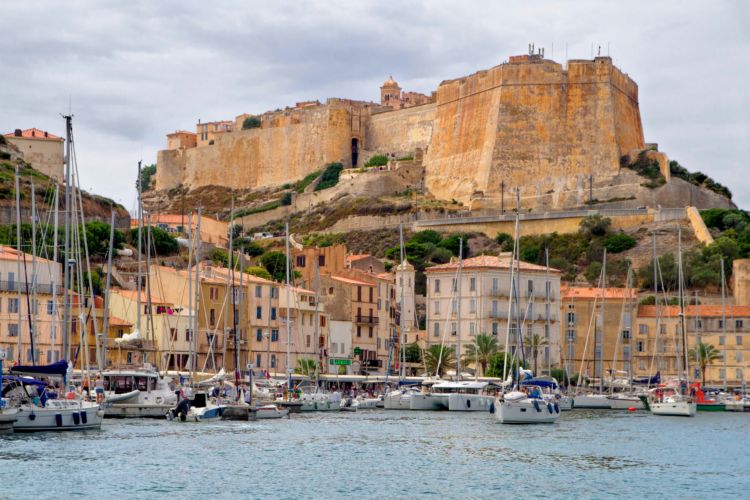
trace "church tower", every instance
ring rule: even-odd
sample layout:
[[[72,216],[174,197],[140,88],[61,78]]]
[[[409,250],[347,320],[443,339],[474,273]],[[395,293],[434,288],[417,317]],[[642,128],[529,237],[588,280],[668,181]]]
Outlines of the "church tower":
[[[381,104],[385,106],[389,106],[395,109],[399,109],[401,106],[401,89],[396,81],[395,82],[391,75],[380,88]]]

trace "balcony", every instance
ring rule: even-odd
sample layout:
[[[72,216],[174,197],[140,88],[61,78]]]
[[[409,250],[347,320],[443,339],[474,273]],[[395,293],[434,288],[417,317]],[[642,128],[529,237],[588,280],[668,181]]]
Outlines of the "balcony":
[[[383,360],[379,359],[365,359],[367,360],[362,360],[360,361],[361,365],[360,364],[361,368],[382,368],[383,366]]]
[[[0,281],[0,291],[18,292],[20,289],[21,293],[26,293],[27,288],[30,293],[33,290],[32,283],[16,281]],[[52,284],[36,283],[36,292],[42,294],[52,294]],[[62,294],[62,286],[58,283],[58,291],[61,296]]]
[[[379,318],[375,316],[369,317],[371,316],[365,316],[357,315],[355,321],[358,324],[371,325],[375,325],[379,324]]]

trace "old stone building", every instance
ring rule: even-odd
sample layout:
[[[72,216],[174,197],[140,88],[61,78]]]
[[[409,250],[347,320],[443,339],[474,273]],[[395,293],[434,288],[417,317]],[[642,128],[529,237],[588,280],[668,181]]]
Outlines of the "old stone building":
[[[64,139],[49,132],[34,128],[24,130],[18,129],[11,133],[4,134],[6,141],[18,148],[26,162],[30,163],[34,169],[59,181],[63,181],[64,167]]]

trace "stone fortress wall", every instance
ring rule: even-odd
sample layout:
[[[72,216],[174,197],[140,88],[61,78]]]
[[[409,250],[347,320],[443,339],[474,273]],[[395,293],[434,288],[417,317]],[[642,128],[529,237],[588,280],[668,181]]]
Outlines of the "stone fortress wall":
[[[390,100],[377,103],[330,98],[324,105],[314,101],[261,115],[261,128],[241,130],[242,114],[234,120],[234,130],[213,135],[213,144],[194,147],[193,143],[158,152],[156,189],[168,189],[181,185],[190,189],[211,185],[240,188],[275,186],[301,178],[331,162],[341,162],[347,168],[360,166],[374,154],[418,157],[424,167],[424,185],[429,192],[439,199],[455,199],[477,208],[499,205],[503,185],[506,208],[513,202],[512,191],[520,187],[523,208],[559,209],[586,204],[592,185],[600,191],[615,187],[621,178],[620,158],[646,148],[638,103],[638,87],[633,80],[614,66],[610,57],[568,61],[567,67],[536,54],[510,57],[510,61],[472,75],[442,82],[435,93],[411,104],[403,99],[392,105],[401,88],[390,78],[380,90]],[[668,164],[665,154],[660,162]]]

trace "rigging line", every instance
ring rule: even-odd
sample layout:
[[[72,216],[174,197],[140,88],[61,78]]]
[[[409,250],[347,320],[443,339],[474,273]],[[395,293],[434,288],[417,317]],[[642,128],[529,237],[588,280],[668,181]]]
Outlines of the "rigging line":
[[[454,283],[457,285],[458,273],[458,269],[457,269],[452,282],[451,289],[450,312],[446,315],[445,322],[445,327],[441,337],[440,352],[434,375],[437,377],[439,372],[440,366],[443,360],[445,339],[448,329],[448,324],[451,319],[450,317],[453,313],[454,303],[457,304],[454,293],[456,292],[457,288]],[[457,335],[460,335],[460,325],[457,325]],[[394,339],[395,337],[395,324],[394,326]]]
[[[585,362],[592,328],[596,317],[596,309],[598,301],[598,295],[595,294],[593,303],[591,309],[590,322],[587,330],[586,339],[582,353],[581,359],[581,363],[577,378],[575,395],[580,394],[580,390]],[[602,274],[601,271],[597,287],[600,287],[602,283]]]
[[[620,341],[624,327],[625,309],[628,297],[624,294],[621,307],[615,346],[610,365],[610,394],[612,394],[614,389],[614,374],[617,370],[617,357]],[[602,320],[602,359],[604,356],[605,351],[603,346],[604,342],[604,334],[605,324]],[[629,264],[627,272],[628,280],[630,279],[631,267]],[[604,309],[602,313],[604,315]],[[603,378],[603,372],[601,375]]]

